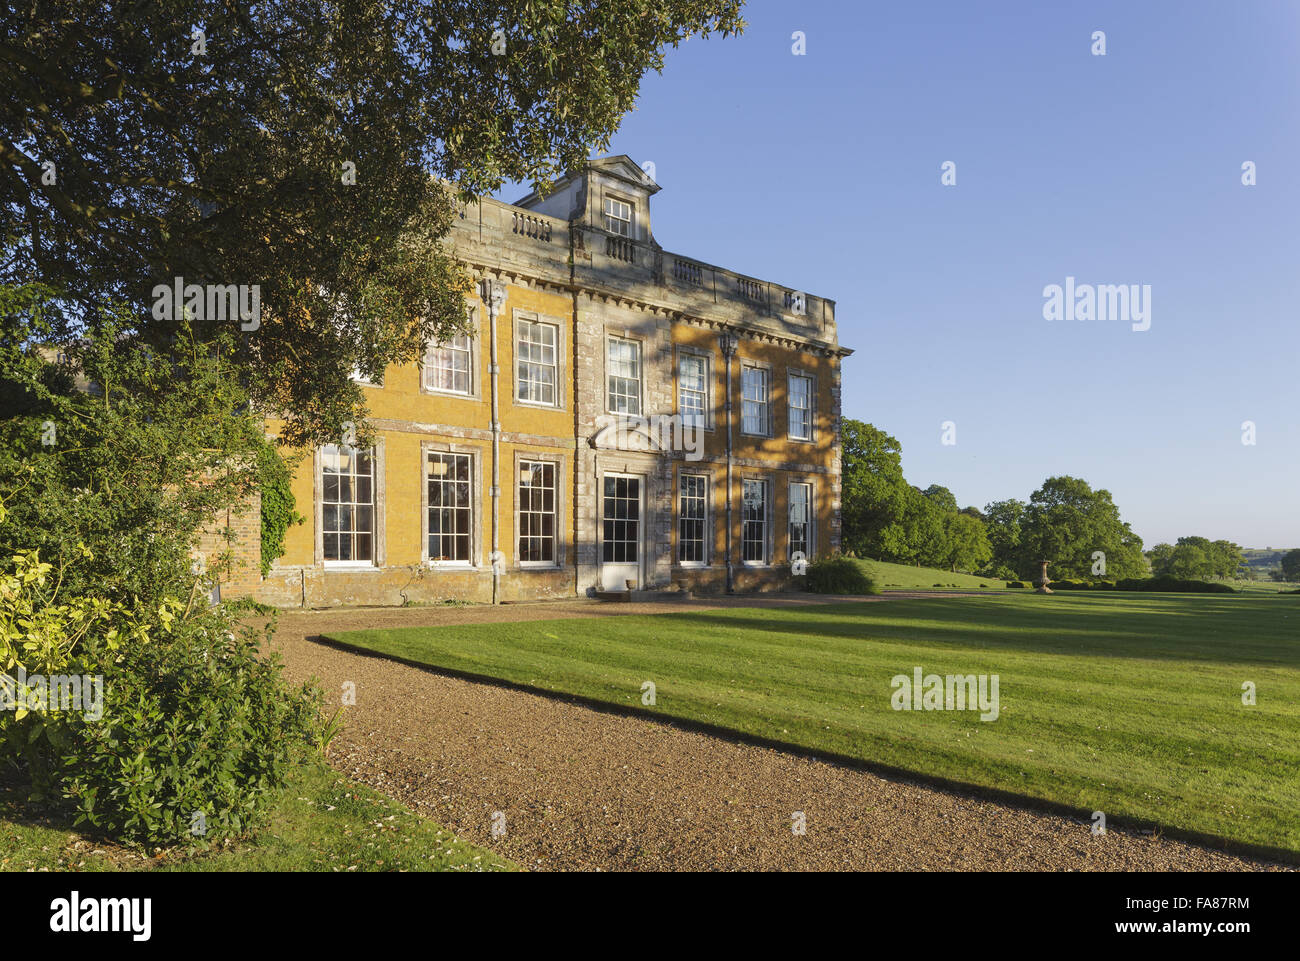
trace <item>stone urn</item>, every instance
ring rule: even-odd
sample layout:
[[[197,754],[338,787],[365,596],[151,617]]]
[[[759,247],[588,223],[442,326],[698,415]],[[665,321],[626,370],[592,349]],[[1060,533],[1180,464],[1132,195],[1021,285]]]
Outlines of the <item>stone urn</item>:
[[[1037,586],[1036,593],[1045,594],[1051,594],[1053,593],[1048,586],[1050,582],[1047,574],[1048,560],[1042,559],[1040,562],[1041,568],[1039,577],[1036,582]]]

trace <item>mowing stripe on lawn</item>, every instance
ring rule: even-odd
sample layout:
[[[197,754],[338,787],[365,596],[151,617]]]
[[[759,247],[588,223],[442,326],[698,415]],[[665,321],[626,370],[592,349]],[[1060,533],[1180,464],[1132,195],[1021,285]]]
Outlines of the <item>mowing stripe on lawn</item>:
[[[672,614],[344,632],[327,636],[334,642],[436,668],[485,677],[696,724],[1003,795],[1035,799],[1085,814],[1101,809],[1110,821],[1160,825],[1191,839],[1216,839],[1238,849],[1300,860],[1300,605],[1294,597],[1094,594],[1045,596],[1005,595],[783,608],[686,611]],[[897,711],[891,706],[891,679],[919,668],[926,674],[999,675],[999,718],[981,722],[978,711]],[[641,706],[644,681],[655,683],[656,705]],[[1255,684],[1257,704],[1242,703],[1242,683]]]

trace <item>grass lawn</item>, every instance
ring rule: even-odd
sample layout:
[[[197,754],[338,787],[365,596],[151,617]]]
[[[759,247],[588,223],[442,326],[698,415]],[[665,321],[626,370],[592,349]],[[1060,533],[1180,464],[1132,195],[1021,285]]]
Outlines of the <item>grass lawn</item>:
[[[1002,590],[1006,587],[1006,581],[999,579],[866,559],[860,559],[856,562],[875,580],[878,588],[886,590],[893,589],[929,589],[938,587],[947,588]]]
[[[590,698],[639,711],[698,722],[927,776],[1054,802],[1085,814],[1101,809],[1112,822],[1157,824],[1194,837],[1218,838],[1253,848],[1300,856],[1300,598],[1288,596],[1093,594],[992,594],[977,598],[942,598],[795,608],[695,611],[663,615],[345,632],[331,640],[428,665]],[[999,674],[1000,717],[983,723],[975,711],[893,711],[891,679],[918,666],[927,674]],[[641,706],[641,684],[656,684],[656,705]],[[1242,683],[1256,684],[1257,706],[1242,705]]]
[[[1238,591],[1246,593],[1263,594],[1274,594],[1300,590],[1300,584],[1289,582],[1265,581],[1255,581],[1236,579],[1223,581]]]
[[[64,823],[32,818],[22,800],[26,795],[13,785],[0,786],[0,870],[9,871],[421,871],[482,871],[515,870],[515,866],[499,856],[463,843],[444,830],[377,792],[345,780],[321,761],[301,764],[295,779],[276,801],[269,827],[257,838],[217,852],[191,855],[175,851],[158,859],[82,835]]]

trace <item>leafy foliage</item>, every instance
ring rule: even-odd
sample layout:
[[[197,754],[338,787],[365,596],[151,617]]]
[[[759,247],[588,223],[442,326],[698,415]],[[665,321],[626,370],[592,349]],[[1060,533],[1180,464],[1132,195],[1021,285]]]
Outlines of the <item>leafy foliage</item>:
[[[1281,560],[1281,569],[1283,577],[1289,581],[1300,581],[1300,549],[1293,549],[1284,554]]]
[[[154,609],[137,603],[130,607],[95,596],[63,596],[67,585],[85,582],[68,569],[94,560],[84,547],[71,565],[42,562],[33,551],[17,555],[12,569],[0,575],[0,664],[18,709],[0,711],[0,740],[7,758],[20,764],[30,778],[35,799],[70,805],[83,821],[121,841],[168,845],[194,841],[195,811],[203,814],[201,842],[243,836],[262,820],[270,793],[285,782],[291,761],[318,738],[319,694],[307,688],[289,689],[276,659],[259,656],[262,635],[248,627],[237,632],[226,611],[204,609],[190,614],[177,599],[166,598]],[[55,677],[99,678],[99,697],[72,706],[32,700],[36,674],[47,684]]]
[[[901,447],[895,438],[864,422],[846,418],[842,428],[843,462],[843,542],[846,550],[876,559],[954,570],[976,570],[988,562],[992,553],[979,512],[971,508],[959,511],[955,496],[947,489],[936,484],[922,491],[908,484],[901,469]]]
[[[1220,578],[1225,579],[1237,576],[1244,563],[1242,547],[1226,540],[1209,541],[1201,536],[1180,537],[1175,545],[1158,544],[1147,553],[1153,574],[1158,576],[1165,575],[1186,579]]]
[[[59,757],[59,792],[78,812],[77,819],[122,840],[145,844],[211,843],[246,835],[263,822],[272,793],[291,775],[291,764],[317,740],[319,693],[302,688],[292,692],[282,679],[278,659],[259,656],[260,635],[250,629],[235,633],[221,616],[206,613],[176,624],[163,643],[125,647],[119,660],[102,664],[107,694],[103,719],[94,721],[70,714],[65,748]]]
[[[1121,518],[1108,490],[1094,490],[1085,480],[1067,476],[1051,477],[1031,496],[1020,523],[1020,541],[1013,559],[1015,568],[1030,577],[1039,558],[1050,561],[1049,576],[1093,578],[1094,553],[1105,554],[1105,576],[1111,578],[1140,577],[1147,573],[1141,540]]]
[[[41,346],[50,332],[46,314],[54,293],[42,287],[0,287],[0,393],[4,414],[0,421],[0,491],[11,491],[9,522],[0,527],[0,556],[35,549],[44,557],[71,557],[82,543],[92,552],[67,570],[65,588],[72,595],[103,595],[112,600],[158,602],[166,596],[187,597],[194,588],[192,553],[202,531],[227,509],[245,506],[257,484],[256,457],[266,447],[261,420],[251,406],[228,354],[228,335],[207,346],[180,335],[166,350],[142,344],[114,324],[55,353]]]
[[[399,0],[276,0],[215,4],[198,0],[90,5],[72,0],[40,0],[0,9],[0,74],[7,94],[0,106],[0,283],[41,278],[67,293],[55,314],[60,337],[94,329],[117,301],[134,307],[131,332],[154,344],[167,343],[179,324],[146,313],[155,285],[185,282],[260,285],[263,326],[238,341],[238,360],[261,407],[285,413],[288,443],[337,438],[347,420],[362,423],[363,398],[348,372],[378,375],[390,364],[414,362],[426,344],[463,323],[465,277],[444,242],[462,196],[491,192],[507,181],[546,180],[603,149],[634,102],[645,71],[662,69],[665,49],[687,38],[741,30],[740,0],[631,0],[602,4],[546,0],[517,4]],[[195,332],[205,342],[214,335],[210,322]]]
[[[805,585],[810,592],[825,594],[864,595],[879,593],[874,581],[867,573],[861,563],[840,555],[815,560],[808,565]]]
[[[291,525],[303,523],[306,519],[296,511],[296,501],[291,488],[292,475],[280,452],[268,443],[258,453],[258,473],[261,496],[260,508],[261,520],[261,572],[264,577],[269,571],[274,560],[283,555],[285,533]]]

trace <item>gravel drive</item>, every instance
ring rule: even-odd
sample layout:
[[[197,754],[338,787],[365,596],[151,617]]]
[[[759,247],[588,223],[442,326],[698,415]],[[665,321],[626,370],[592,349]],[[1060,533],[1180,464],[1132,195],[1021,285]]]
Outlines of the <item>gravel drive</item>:
[[[693,608],[825,602],[775,596],[672,603],[619,604],[573,601],[478,607],[339,610],[282,614],[276,641],[291,678],[319,677],[327,692],[338,692],[345,680],[356,683],[357,704],[345,710],[345,726],[331,747],[330,760],[339,771],[405,803],[471,842],[492,848],[531,870],[1255,870],[1279,867],[1176,841],[1116,831],[1094,837],[1087,822],[981,800],[804,757],[500,687],[447,677],[380,658],[355,654],[310,640],[322,632],[352,629],[656,613]],[[504,835],[493,837],[494,812],[504,813]],[[792,831],[794,812],[804,812],[806,834]]]

